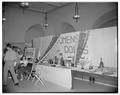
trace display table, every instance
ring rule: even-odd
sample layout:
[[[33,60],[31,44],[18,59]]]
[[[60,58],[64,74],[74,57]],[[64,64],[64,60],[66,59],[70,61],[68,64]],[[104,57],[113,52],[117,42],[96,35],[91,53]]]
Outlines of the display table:
[[[113,74],[114,75],[104,75],[97,72],[91,72],[88,70],[82,70],[75,67],[71,68],[63,67],[60,66],[56,67],[52,67],[48,65],[37,65],[36,68],[36,72],[40,73],[45,80],[59,85],[65,87],[69,89],[73,89],[73,81],[76,77],[77,79],[79,78],[83,80],[83,81],[85,80],[89,80],[90,77],[94,77],[95,79],[95,83],[101,83],[102,85],[107,84],[115,86],[117,86],[118,82],[117,83],[118,78],[117,76]]]
[[[40,73],[45,80],[59,85],[67,88],[70,89],[72,88],[72,80],[71,69],[64,68],[60,67],[54,67],[43,65],[37,65],[36,68],[36,72]]]
[[[72,70],[72,75],[73,79],[82,79],[84,82],[84,80],[88,80],[89,82],[90,77],[93,77],[94,78],[94,82],[97,83],[104,85],[111,85],[113,87],[117,87],[118,83],[118,78],[116,77],[110,76],[99,74],[92,73],[84,72],[80,71]]]

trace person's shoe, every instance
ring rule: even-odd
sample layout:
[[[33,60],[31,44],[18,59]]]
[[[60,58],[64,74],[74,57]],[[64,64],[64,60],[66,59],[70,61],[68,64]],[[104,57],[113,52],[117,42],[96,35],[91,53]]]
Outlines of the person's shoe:
[[[13,84],[16,86],[17,86],[20,84],[18,83]]]

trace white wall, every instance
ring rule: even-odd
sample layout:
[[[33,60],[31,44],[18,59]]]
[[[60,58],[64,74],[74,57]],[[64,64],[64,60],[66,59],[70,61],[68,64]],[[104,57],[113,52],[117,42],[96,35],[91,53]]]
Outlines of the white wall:
[[[52,42],[53,35],[49,36],[48,36],[36,38],[33,39],[33,47],[37,49],[39,49],[40,54],[39,57],[42,57],[44,53],[45,53],[48,48],[48,45],[49,47],[51,40]]]
[[[24,11],[24,14],[22,10],[22,9],[15,8],[11,7],[6,7],[5,9],[5,13],[6,21],[3,26],[6,35],[5,36],[5,42],[24,42],[25,34],[25,33],[31,26],[35,24],[39,24],[42,25],[43,23],[43,14],[30,11]]]
[[[113,67],[117,68],[117,27],[107,27],[109,28],[104,28],[92,30],[90,30],[90,33],[87,44],[88,48],[88,55],[86,55],[86,59],[87,58],[90,60],[93,65],[98,66],[99,66],[101,56],[103,59],[103,60],[105,67]]]

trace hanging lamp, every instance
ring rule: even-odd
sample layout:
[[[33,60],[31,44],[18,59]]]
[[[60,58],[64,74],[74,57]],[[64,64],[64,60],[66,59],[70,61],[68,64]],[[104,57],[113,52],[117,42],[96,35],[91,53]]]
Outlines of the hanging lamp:
[[[45,19],[44,17],[45,23],[44,22],[43,26],[46,30],[48,26],[47,19],[47,14],[49,13],[45,12]]]
[[[19,6],[23,9],[23,14],[24,12],[24,10],[28,8],[29,7],[29,3],[27,2],[21,2]]]
[[[73,18],[77,23],[80,17],[78,10],[78,3],[76,3],[75,6],[75,13],[73,17]]]
[[[6,21],[5,14],[5,5],[3,5],[2,14],[3,12],[2,17],[2,22],[5,22]]]

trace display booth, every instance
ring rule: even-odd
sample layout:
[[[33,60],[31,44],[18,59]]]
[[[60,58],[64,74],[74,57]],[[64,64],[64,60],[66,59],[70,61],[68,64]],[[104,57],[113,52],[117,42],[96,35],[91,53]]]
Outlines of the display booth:
[[[105,66],[108,67],[113,67],[117,68],[117,27],[107,27],[109,28],[104,28],[85,31],[80,31],[76,32],[68,33],[57,35],[53,35],[44,37],[36,38],[33,41],[33,47],[38,50],[37,55],[40,59],[41,60],[47,60],[51,59],[53,60],[56,55],[59,59],[59,57],[62,52],[63,57],[65,61],[69,60],[76,66],[80,63],[81,59],[82,61],[84,60],[87,62],[92,64],[93,65],[98,66],[100,61],[100,58],[102,58]],[[86,65],[87,66],[89,64],[86,64]]]
[[[69,72],[68,76],[69,75],[72,75],[72,69],[73,70],[81,72],[81,70],[84,72],[90,73],[90,69],[91,69],[96,72],[95,73],[95,74],[99,74],[101,75],[105,73],[107,77],[108,76],[115,77],[117,78],[117,65],[118,67],[117,58],[117,27],[116,26],[112,27],[97,29],[92,30],[80,31],[68,33],[57,35],[53,35],[44,37],[36,38],[33,39],[33,47],[39,51],[39,52],[37,55],[39,58],[42,63],[43,61],[43,65],[47,63],[48,65],[48,67],[41,67],[40,64],[37,68],[37,69],[39,73],[39,68],[43,68],[48,70],[50,62],[49,64],[48,60],[52,60],[54,61],[55,57],[56,55],[58,59],[62,56],[62,57],[64,61],[64,66],[60,65],[62,66],[60,68],[66,67],[64,72]],[[100,61],[101,57],[105,68],[101,71],[95,71],[94,68],[98,68]],[[58,68],[56,64],[56,69],[52,68],[51,70],[56,70],[53,72],[55,72]],[[72,83],[72,76],[68,84]],[[48,76],[50,72],[46,71],[43,73],[49,73],[47,74]],[[59,74],[58,71],[56,72],[60,75],[60,72],[63,72],[59,70]],[[50,79],[46,76],[48,80],[46,81],[50,81]],[[70,84],[68,88],[72,88]],[[71,70],[69,71],[65,71],[69,69]],[[83,71],[81,68],[85,69]],[[64,75],[64,73],[61,73],[62,74]],[[56,77],[54,76],[52,76],[52,77]],[[111,72],[113,73],[108,73]],[[92,73],[94,73],[93,71]],[[51,75],[50,77],[51,79]],[[64,80],[63,78],[62,80]],[[59,65],[59,62],[58,63]],[[110,74],[112,75],[109,75]]]

